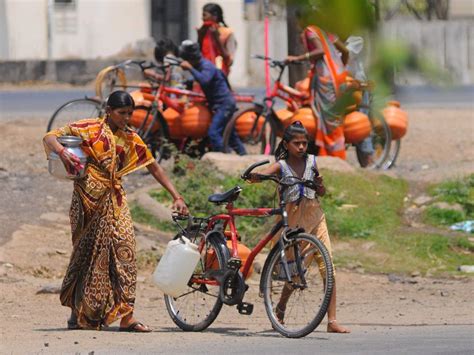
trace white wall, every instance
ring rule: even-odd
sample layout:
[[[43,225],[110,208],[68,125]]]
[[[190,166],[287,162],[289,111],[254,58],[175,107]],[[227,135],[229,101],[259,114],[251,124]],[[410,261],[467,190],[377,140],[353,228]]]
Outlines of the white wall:
[[[233,86],[246,86],[248,81],[247,70],[247,57],[248,53],[247,44],[247,27],[244,18],[244,0],[213,0],[212,2],[218,3],[223,8],[224,20],[228,26],[232,28],[238,44],[234,62],[232,66],[229,80]],[[197,35],[196,30],[202,23],[201,17],[202,15],[202,7],[210,0],[189,0],[189,38],[195,41],[197,40]]]
[[[264,61],[257,59],[252,59],[250,55],[264,55],[264,21],[247,21],[248,31],[248,35],[247,56],[245,60],[247,61],[249,76],[249,86],[265,86],[265,66]],[[286,58],[288,54],[288,46],[287,27],[286,20],[279,20],[274,18],[270,18],[269,35],[269,56],[277,60],[282,60]],[[272,79],[277,78],[278,70],[270,69],[270,74]],[[281,80],[286,83],[288,82],[288,70],[287,68]]]
[[[385,22],[381,28],[383,37],[390,40],[397,40],[405,42],[415,50],[423,57],[435,64],[438,68],[442,69],[451,76],[454,85],[465,85],[474,83],[474,20],[440,21],[422,22],[414,20],[409,21],[393,21]],[[405,85],[426,83],[427,79],[413,73],[407,73],[404,75],[397,75],[395,83]]]
[[[6,0],[0,0],[0,60],[8,58],[8,42],[9,44],[8,35],[7,17],[6,14]]]
[[[53,47],[52,55],[53,59],[74,58],[91,58],[106,57],[115,54],[128,45],[150,36],[151,31],[149,7],[149,0],[77,0],[77,24],[75,33],[58,33],[57,26],[53,26]]]
[[[0,0],[0,59],[7,60],[38,59],[48,59],[48,44],[51,51],[51,59],[67,59],[78,58],[85,59],[111,56],[139,40],[151,37],[150,0],[76,0],[76,8],[69,11],[55,10],[53,6],[54,1],[42,0]],[[48,15],[51,20],[51,42],[48,42]],[[51,6],[48,14],[48,4]]]
[[[474,2],[471,0],[451,0],[449,6],[449,15],[451,19],[460,18],[470,18],[474,17]]]
[[[0,18],[2,32],[0,39],[2,42],[0,54],[0,59],[8,60],[31,59],[47,59],[47,0],[2,0]]]

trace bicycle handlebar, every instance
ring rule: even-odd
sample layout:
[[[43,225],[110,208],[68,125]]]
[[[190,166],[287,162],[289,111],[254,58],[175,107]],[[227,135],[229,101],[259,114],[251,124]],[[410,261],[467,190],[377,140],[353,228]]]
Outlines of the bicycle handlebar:
[[[116,65],[116,67],[121,68],[127,67],[127,66],[131,64],[139,66],[141,71],[144,71],[148,69],[154,68],[162,70],[166,70],[169,66],[179,66],[182,61],[179,58],[165,57],[169,62],[164,64],[165,65],[158,65],[152,62],[144,60],[127,60]]]
[[[275,175],[269,175],[254,173],[253,176],[261,181],[269,180],[273,181],[286,188],[299,184],[303,184],[304,186],[309,188],[313,190],[317,190],[317,184],[312,180],[306,180],[293,176],[284,177],[280,179]],[[265,160],[260,162],[255,163],[248,167],[245,171],[240,177],[244,180],[249,180],[251,171],[255,169],[256,167],[264,165],[270,162],[269,160]],[[316,170],[312,170],[315,172],[315,176],[319,176],[319,172]]]
[[[263,161],[257,162],[249,166],[240,177],[244,180],[248,180],[250,172],[255,169],[255,168],[269,163],[270,162],[268,159]]]
[[[283,68],[289,65],[299,65],[303,63],[301,61],[295,62],[286,62],[286,60],[276,60],[270,57],[268,57],[260,55],[253,55],[250,57],[257,59],[265,60],[270,62],[270,66],[272,67],[276,67]]]

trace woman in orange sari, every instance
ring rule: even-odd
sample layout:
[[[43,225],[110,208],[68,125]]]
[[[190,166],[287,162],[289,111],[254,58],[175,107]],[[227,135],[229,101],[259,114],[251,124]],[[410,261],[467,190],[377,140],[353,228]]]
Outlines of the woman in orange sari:
[[[202,26],[197,30],[198,34],[198,40],[203,57],[213,63],[217,68],[222,70],[226,77],[230,72],[230,67],[232,66],[237,45],[232,29],[229,28],[224,21],[222,8],[217,4],[213,3],[209,3],[203,6],[202,18],[203,22]]]
[[[68,268],[61,289],[60,298],[62,305],[72,308],[71,317],[68,321],[68,329],[100,329],[121,318],[120,330],[135,332],[151,332],[150,328],[133,317],[137,276],[134,229],[124,190],[122,186],[122,177],[138,169],[146,167],[155,179],[168,190],[174,199],[173,208],[181,213],[188,213],[186,205],[163,170],[154,159],[147,147],[138,135],[126,126],[134,108],[133,98],[125,91],[117,91],[108,96],[106,117],[80,120],[62,128],[51,131],[43,139],[47,155],[52,151],[57,153],[69,171],[74,171],[81,168],[79,159],[60,144],[57,138],[64,135],[72,135],[84,139],[81,147],[88,156],[85,178],[75,180],[70,215],[73,249]]]
[[[306,50],[305,54],[297,56],[288,56],[287,61],[290,62],[308,60],[312,63],[310,83],[314,86],[315,96],[312,100],[312,107],[318,119],[318,127],[315,142],[319,149],[318,155],[326,155],[335,156],[346,159],[344,134],[342,125],[344,116],[344,111],[345,107],[340,107],[336,101],[346,89],[346,80],[347,72],[344,65],[347,61],[348,52],[340,40],[335,35],[327,33],[318,27],[310,25],[304,28],[302,35],[302,41]]]

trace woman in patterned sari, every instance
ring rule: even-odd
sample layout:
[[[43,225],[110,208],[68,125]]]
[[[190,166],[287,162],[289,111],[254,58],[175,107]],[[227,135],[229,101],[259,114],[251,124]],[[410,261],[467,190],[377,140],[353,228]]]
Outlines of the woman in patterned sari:
[[[47,154],[52,151],[57,153],[69,171],[74,171],[81,168],[79,159],[67,150],[58,142],[57,138],[64,135],[78,136],[83,139],[81,147],[88,156],[85,178],[75,180],[70,215],[73,249],[69,265],[61,289],[60,298],[62,305],[72,308],[71,317],[68,321],[68,329],[99,329],[121,318],[120,331],[149,332],[150,328],[133,318],[137,274],[134,231],[125,192],[122,186],[122,177],[138,169],[146,167],[152,175],[174,198],[173,209],[185,214],[189,213],[186,205],[163,170],[153,158],[147,147],[138,135],[126,126],[134,108],[133,98],[125,91],[116,91],[109,96],[105,118],[84,119],[48,133],[44,138],[45,149]]]
[[[336,101],[347,88],[345,83],[347,72],[344,65],[347,61],[348,54],[347,50],[340,40],[335,35],[327,33],[316,26],[311,25],[304,28],[302,35],[302,41],[307,53],[297,56],[288,56],[287,62],[291,62],[307,60],[311,61],[311,83],[316,86],[315,89],[316,94],[313,100],[312,107],[318,119],[317,126],[317,133],[315,138],[315,142],[319,149],[318,155],[326,155],[335,156],[345,159],[345,143],[342,123],[343,123],[345,105],[340,105]],[[317,80],[312,80],[315,75]]]

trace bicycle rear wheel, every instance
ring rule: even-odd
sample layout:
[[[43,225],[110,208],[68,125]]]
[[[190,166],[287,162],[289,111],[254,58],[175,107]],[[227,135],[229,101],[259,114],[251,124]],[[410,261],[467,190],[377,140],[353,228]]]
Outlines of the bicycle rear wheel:
[[[398,158],[401,147],[401,139],[396,139],[398,140],[392,140],[391,142],[391,146],[386,160],[384,161],[383,166],[384,169],[389,169],[395,166],[395,164]]]
[[[168,132],[168,127],[166,122],[160,111],[156,111],[156,112],[153,118],[146,118],[151,120],[150,124],[152,128],[157,124],[157,128],[154,130],[143,127],[142,129],[138,129],[137,132],[141,137],[150,150],[153,156],[157,162],[161,162],[161,160],[169,155],[169,148],[168,144],[170,144],[168,141],[169,136]],[[152,112],[148,114],[152,115]]]
[[[301,233],[289,240],[283,252],[279,244],[272,249],[266,261],[262,275],[261,287],[264,297],[265,308],[273,328],[285,337],[294,338],[304,337],[313,331],[322,321],[327,311],[331,297],[334,284],[333,268],[330,256],[323,243],[310,234]],[[282,253],[286,257],[291,277],[292,283],[288,282],[282,259]]]
[[[210,272],[224,268],[230,256],[224,239],[214,238],[205,238],[204,234],[200,234],[191,240],[194,243],[199,245],[204,238],[206,243],[201,253],[201,258],[197,265],[192,277],[188,284],[188,288],[186,292],[176,298],[166,295],[164,297],[167,310],[174,323],[180,328],[185,331],[201,331],[209,327],[217,317],[221,309],[223,304],[219,297],[220,286],[217,281],[210,276]]]
[[[93,99],[85,98],[83,99],[78,99],[72,100],[64,104],[57,109],[52,116],[49,121],[47,127],[47,133],[51,130],[66,126],[68,124],[77,121],[81,119],[90,118],[95,118],[99,117],[103,114],[102,105],[99,101]]]
[[[356,147],[356,152],[358,161],[361,167],[366,168],[380,168],[385,169],[385,161],[388,159],[392,143],[391,138],[391,132],[389,127],[385,120],[381,117],[370,117],[371,129],[370,137],[374,152],[372,155],[371,163],[367,165],[367,154],[363,152],[357,144]]]
[[[105,68],[98,73],[96,77],[95,84],[95,91],[97,96],[104,100],[106,98],[115,90],[125,90],[127,83],[126,75],[123,69],[119,68],[115,66],[110,66]]]
[[[235,150],[231,143],[231,135],[234,129],[246,148],[248,154],[271,154],[274,152],[276,143],[276,124],[273,117],[269,115],[265,118],[261,117],[264,110],[262,105],[255,105],[243,109],[236,112],[226,126],[223,135],[223,139],[224,151],[230,153]]]

